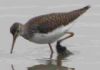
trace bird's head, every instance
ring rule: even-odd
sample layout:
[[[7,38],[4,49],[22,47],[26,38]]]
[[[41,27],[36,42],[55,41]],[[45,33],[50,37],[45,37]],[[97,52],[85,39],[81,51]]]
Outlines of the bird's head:
[[[12,47],[10,53],[12,54],[14,46],[16,39],[20,34],[21,28],[22,25],[19,23],[17,22],[13,24],[10,29],[10,33],[12,34],[13,38]]]

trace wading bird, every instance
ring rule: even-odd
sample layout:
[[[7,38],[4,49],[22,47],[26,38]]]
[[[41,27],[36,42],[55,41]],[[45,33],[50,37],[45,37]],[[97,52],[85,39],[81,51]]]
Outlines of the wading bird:
[[[13,52],[14,44],[16,40],[16,39],[19,35],[28,40],[32,42],[34,42],[40,44],[48,44],[50,48],[52,54],[53,52],[53,50],[51,44],[52,43],[56,41],[61,37],[66,34],[68,34],[70,35],[64,38],[59,40],[64,40],[73,36],[74,34],[73,32],[69,32],[68,30],[72,24],[71,22],[75,20],[76,19],[90,8],[90,6],[85,6],[85,7],[75,10],[69,12],[65,12],[53,13],[42,15],[35,17],[31,19],[23,25],[24,24],[22,24],[18,22],[16,22],[11,26],[10,31],[13,36],[13,40],[12,47],[10,53],[12,53]]]

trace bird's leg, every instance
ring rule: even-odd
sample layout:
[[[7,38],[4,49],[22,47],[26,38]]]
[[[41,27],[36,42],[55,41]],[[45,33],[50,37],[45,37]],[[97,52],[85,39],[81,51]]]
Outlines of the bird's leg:
[[[51,44],[49,42],[48,44],[50,48],[51,52],[50,58],[52,58],[53,54],[53,50]]]
[[[51,44],[49,42],[49,46],[50,48],[52,54],[53,52],[53,50]]]
[[[58,41],[62,41],[69,38],[74,36],[74,33],[72,32],[68,32],[66,33],[70,35]]]

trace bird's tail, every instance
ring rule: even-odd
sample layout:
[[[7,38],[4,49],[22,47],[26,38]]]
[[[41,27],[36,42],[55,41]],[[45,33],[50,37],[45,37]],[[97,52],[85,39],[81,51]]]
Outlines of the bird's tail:
[[[87,10],[91,7],[89,6],[90,5],[86,6],[79,10],[87,11],[85,10]]]
[[[72,11],[71,11],[67,13],[66,13],[68,20],[67,21],[68,23],[73,21],[83,14],[84,13],[91,7],[89,5],[84,7],[83,8]],[[65,24],[66,26],[66,23]]]
[[[89,5],[87,6],[86,6],[80,9],[79,9],[75,11],[80,13],[80,15],[87,11],[90,7]]]

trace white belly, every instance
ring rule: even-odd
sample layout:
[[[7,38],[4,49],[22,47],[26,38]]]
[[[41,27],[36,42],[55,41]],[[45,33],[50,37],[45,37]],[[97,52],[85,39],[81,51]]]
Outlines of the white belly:
[[[73,25],[71,24],[67,26],[62,26],[54,30],[53,31],[46,34],[36,33],[31,40],[33,42],[41,44],[53,43],[54,42],[64,35],[66,34],[64,33],[67,33],[69,28]]]

